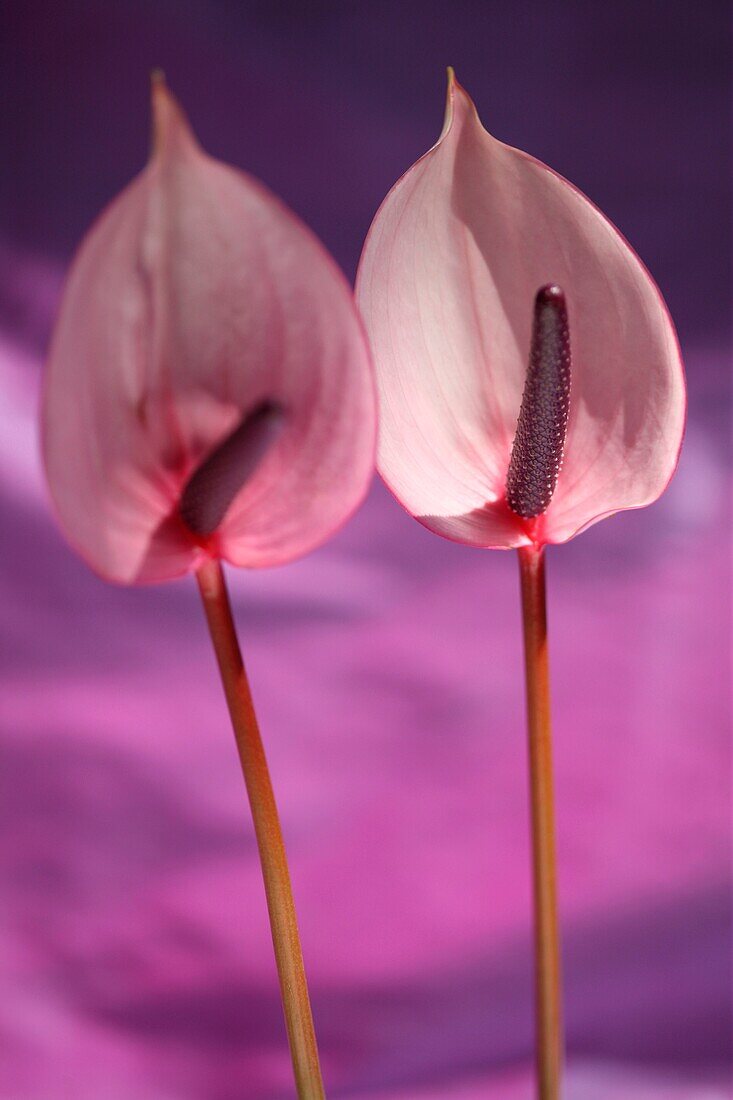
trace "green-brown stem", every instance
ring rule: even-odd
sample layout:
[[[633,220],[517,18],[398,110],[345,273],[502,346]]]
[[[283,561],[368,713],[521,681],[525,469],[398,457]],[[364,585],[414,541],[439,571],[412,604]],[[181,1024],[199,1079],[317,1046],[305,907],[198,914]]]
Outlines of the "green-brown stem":
[[[529,749],[534,914],[536,1053],[539,1100],[559,1100],[563,1054],[560,957],[557,909],[555,838],[550,702],[544,560],[544,549],[531,546],[519,549],[523,621]]]
[[[250,805],[260,857],[284,1012],[298,1097],[302,1100],[322,1100],[324,1093],[286,854],[269,772],[235,629],[223,571],[219,562],[210,560],[199,568],[196,575],[229,709]]]

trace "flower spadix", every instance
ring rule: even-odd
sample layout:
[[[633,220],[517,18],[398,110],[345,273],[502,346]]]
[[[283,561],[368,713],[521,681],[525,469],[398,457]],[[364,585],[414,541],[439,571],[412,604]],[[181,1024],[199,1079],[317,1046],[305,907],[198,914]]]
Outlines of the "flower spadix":
[[[100,575],[119,582],[161,581],[194,569],[208,554],[241,566],[267,566],[290,560],[319,544],[352,513],[366,491],[373,465],[376,428],[373,383],[365,337],[347,283],[326,251],[300,221],[258,182],[204,154],[163,80],[153,80],[154,142],[149,164],[99,218],[81,245],[68,279],[50,351],[43,407],[43,449],[49,486],[61,524],[69,540]]]
[[[364,248],[357,281],[357,298],[369,332],[376,366],[381,409],[378,463],[382,476],[405,508],[436,533],[476,546],[501,548],[564,542],[606,515],[650,503],[660,495],[675,469],[686,415],[684,380],[677,338],[664,301],[646,269],[613,225],[577,189],[539,161],[495,139],[483,129],[471,99],[450,74],[445,124],[439,140],[396,184],[377,213]]]

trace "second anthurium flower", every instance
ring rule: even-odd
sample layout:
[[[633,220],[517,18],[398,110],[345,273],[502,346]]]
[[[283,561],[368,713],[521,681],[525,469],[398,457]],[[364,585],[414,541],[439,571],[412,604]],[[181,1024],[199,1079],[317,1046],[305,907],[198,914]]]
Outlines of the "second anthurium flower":
[[[614,226],[576,188],[536,159],[491,137],[482,126],[472,101],[450,72],[445,127],[436,145],[411,167],[389,193],[374,220],[364,248],[357,281],[357,297],[372,342],[380,396],[379,470],[401,503],[429,529],[460,542],[493,549],[564,542],[611,512],[647,505],[660,495],[675,469],[686,415],[684,381],[677,339],[666,306],[648,272]],[[549,503],[537,517],[523,517],[507,506],[507,480],[534,326],[552,315],[554,289],[572,350],[572,389],[562,465]],[[534,301],[540,289],[552,292],[544,303]]]
[[[482,548],[518,549],[524,635],[532,860],[537,1099],[561,1100],[564,1057],[545,576],[545,546],[566,541],[612,512],[648,505],[661,494],[675,470],[684,427],[685,391],[680,352],[671,319],[652,278],[615,228],[576,188],[537,160],[492,138],[482,127],[471,99],[450,74],[445,124],[439,140],[393,187],[376,215],[363,250],[356,292],[371,337],[381,402],[378,468],[405,509],[436,534]]]
[[[316,238],[283,204],[254,179],[208,156],[197,143],[181,110],[161,78],[153,78],[154,147],[148,165],[101,216],[83,242],[68,279],[49,358],[44,401],[43,444],[49,486],[63,531],[89,564],[104,578],[124,583],[162,581],[194,569],[208,554],[240,566],[267,566],[290,560],[324,541],[360,503],[372,474],[376,428],[374,394],[367,346],[347,282]]]

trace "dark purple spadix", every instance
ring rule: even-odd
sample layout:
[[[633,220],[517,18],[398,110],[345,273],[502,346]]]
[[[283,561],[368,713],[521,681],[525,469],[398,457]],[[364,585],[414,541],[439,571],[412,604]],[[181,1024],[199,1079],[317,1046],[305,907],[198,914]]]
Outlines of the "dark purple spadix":
[[[248,413],[240,424],[205,460],[191,476],[182,494],[179,509],[184,522],[193,533],[200,536],[208,536],[218,527],[235,496],[253,473],[265,453],[276,439],[284,422],[284,411],[278,403],[266,399]]]
[[[535,298],[533,328],[528,371],[512,450],[506,486],[508,506],[523,519],[537,517],[545,512],[553,495],[562,462],[568,418],[571,382],[571,358],[568,319],[565,296],[560,286],[548,285],[540,288]]]

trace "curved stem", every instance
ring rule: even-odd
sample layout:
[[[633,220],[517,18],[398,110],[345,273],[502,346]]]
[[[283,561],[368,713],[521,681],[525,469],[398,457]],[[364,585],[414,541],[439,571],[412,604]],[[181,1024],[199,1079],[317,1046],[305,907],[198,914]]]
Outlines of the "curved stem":
[[[298,1096],[301,1100],[322,1100],[324,1093],[288,866],[277,809],[266,759],[236,633],[223,571],[219,562],[211,560],[199,567],[196,575],[228,705],[250,805],[260,857],[284,1012]]]
[[[563,1053],[560,957],[557,909],[554,805],[553,788],[550,701],[545,590],[544,550],[531,545],[519,549],[524,641],[528,725],[534,913],[536,1048],[539,1100],[559,1100]]]

